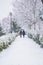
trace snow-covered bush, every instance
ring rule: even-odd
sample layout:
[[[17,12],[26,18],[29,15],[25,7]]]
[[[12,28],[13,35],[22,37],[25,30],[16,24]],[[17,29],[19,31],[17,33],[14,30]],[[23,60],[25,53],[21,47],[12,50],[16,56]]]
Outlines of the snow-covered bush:
[[[29,34],[28,32],[28,37],[31,38],[32,38],[32,34]]]
[[[0,51],[4,50],[3,49],[2,45],[1,47],[0,45]]]
[[[6,45],[4,41],[3,44],[3,49],[6,49],[8,46],[6,42]]]
[[[15,39],[18,34],[16,33],[10,33],[7,35],[3,35],[5,36],[0,37],[0,51],[2,51],[2,50],[7,48]]]
[[[40,40],[39,38],[41,45],[42,49],[43,47],[43,35],[40,35]]]
[[[34,39],[35,42],[36,40],[36,43],[40,44],[40,39],[39,41],[40,35],[41,34],[37,34]]]
[[[41,44],[39,38],[40,40],[40,34],[36,34],[28,33],[28,37],[34,40],[37,44]]]
[[[43,43],[43,36],[40,36],[40,39],[39,39],[42,45]]]
[[[0,23],[0,36],[4,35],[6,33],[3,33],[3,29]]]

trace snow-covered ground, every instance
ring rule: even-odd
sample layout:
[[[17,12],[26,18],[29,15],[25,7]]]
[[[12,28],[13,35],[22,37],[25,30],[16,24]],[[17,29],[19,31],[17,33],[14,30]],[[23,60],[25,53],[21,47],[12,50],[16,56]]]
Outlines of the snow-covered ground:
[[[38,45],[31,39],[26,36],[25,37],[24,39],[23,37],[21,38],[18,36],[12,44],[13,45],[8,46],[10,47],[5,50],[2,50],[4,51],[0,53],[0,65],[43,65],[43,49],[39,47],[41,46]]]

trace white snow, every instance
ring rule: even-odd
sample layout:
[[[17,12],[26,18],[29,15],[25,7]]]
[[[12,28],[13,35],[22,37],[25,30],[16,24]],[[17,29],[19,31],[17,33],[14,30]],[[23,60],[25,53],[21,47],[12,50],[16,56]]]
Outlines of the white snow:
[[[12,44],[13,45],[8,46],[10,47],[5,50],[2,50],[4,51],[0,53],[0,65],[43,65],[43,49],[39,47],[41,46],[38,45],[31,39],[26,36],[25,37],[24,39],[23,37],[21,38],[18,36]]]

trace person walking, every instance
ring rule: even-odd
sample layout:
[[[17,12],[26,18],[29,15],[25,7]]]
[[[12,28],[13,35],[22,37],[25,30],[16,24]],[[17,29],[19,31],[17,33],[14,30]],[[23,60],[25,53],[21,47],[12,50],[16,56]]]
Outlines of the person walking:
[[[25,31],[23,29],[23,38],[25,35]]]
[[[22,30],[20,30],[20,37],[22,37]]]

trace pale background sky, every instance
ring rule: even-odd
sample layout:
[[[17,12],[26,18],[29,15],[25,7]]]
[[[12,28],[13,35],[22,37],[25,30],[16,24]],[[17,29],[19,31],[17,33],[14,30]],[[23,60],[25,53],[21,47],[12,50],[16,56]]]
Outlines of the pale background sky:
[[[0,19],[1,21],[4,17],[8,16],[10,11],[11,11],[12,7],[11,8],[12,4],[12,0],[0,0]]]

